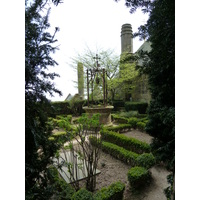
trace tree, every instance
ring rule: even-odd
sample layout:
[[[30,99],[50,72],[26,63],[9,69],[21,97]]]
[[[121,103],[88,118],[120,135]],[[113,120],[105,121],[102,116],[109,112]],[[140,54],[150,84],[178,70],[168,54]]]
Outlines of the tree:
[[[98,50],[97,49],[99,59],[98,62],[99,63],[101,68],[105,68],[107,72],[108,93],[108,95],[110,98],[114,98],[116,91],[115,84],[113,85],[112,81],[117,76],[119,69],[119,56],[115,55],[113,50],[107,49],[109,50],[100,50],[102,49]],[[77,57],[76,57],[72,59],[73,63],[72,66],[76,71],[77,69],[77,65],[79,62],[83,63],[83,66],[87,69],[91,69],[95,67],[96,65],[96,61],[95,56],[96,58],[96,52],[94,52],[87,47],[84,54],[82,55],[78,54]],[[93,88],[94,88],[93,95],[94,97],[99,98],[99,99],[103,97],[102,90],[101,86],[94,83]],[[85,86],[86,84],[86,75],[85,77]],[[100,82],[101,84],[101,79],[100,78]],[[109,86],[112,85],[112,87]]]
[[[146,131],[155,138],[152,144],[153,151],[158,160],[165,162],[169,168],[173,171],[173,176],[172,180],[174,180],[175,166],[175,1],[165,0],[145,1],[147,0],[125,0],[126,6],[131,8],[129,12],[134,12],[137,8],[141,7],[143,11],[149,13],[149,19],[145,25],[139,27],[139,31],[134,35],[143,38],[147,38],[151,43],[152,50],[148,53],[145,53],[145,58],[149,57],[142,68],[139,68],[140,72],[148,75],[148,80],[152,97],[148,113],[149,121],[147,125]],[[174,199],[173,189],[171,191],[171,197],[168,193],[168,198]],[[144,56],[144,52],[140,53]],[[173,181],[171,181],[171,182],[173,186]]]
[[[55,88],[53,83],[51,81],[58,75],[55,73],[48,73],[47,71],[49,66],[54,66],[58,64],[51,57],[51,53],[54,53],[57,48],[55,44],[57,40],[54,39],[56,32],[60,29],[56,28],[53,36],[46,30],[51,26],[48,22],[48,17],[50,12],[50,8],[48,8],[48,1],[41,0],[29,1],[26,0],[25,5],[25,79],[25,181],[26,199],[49,199],[53,192],[48,187],[48,165],[52,162],[51,158],[59,147],[60,146],[48,140],[48,138],[51,134],[51,130],[47,125],[47,114],[46,110],[50,107],[50,103],[45,95],[49,93],[52,97],[54,92],[61,94],[61,92]],[[51,0],[56,5],[60,4],[60,0]],[[47,10],[46,14],[43,13]]]

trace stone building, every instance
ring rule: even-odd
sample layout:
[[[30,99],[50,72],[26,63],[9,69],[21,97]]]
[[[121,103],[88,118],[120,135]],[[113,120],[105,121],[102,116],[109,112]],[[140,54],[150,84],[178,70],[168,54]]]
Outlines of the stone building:
[[[142,44],[140,48],[134,53],[133,52],[133,35],[132,28],[131,24],[124,24],[122,25],[121,34],[121,53],[120,60],[126,60],[122,62],[124,62],[129,63],[131,66],[131,63],[142,66],[143,65],[143,61],[144,60],[140,59],[136,62],[135,60],[134,62],[134,55],[138,55],[139,51],[145,51],[149,52],[151,49],[150,43],[146,41]],[[131,91],[124,94],[124,99],[127,101],[131,100],[132,101],[138,101],[145,102],[149,102],[151,97],[150,98],[150,93],[148,89],[148,79],[146,75],[141,75],[143,76],[136,76],[134,80],[131,80],[130,85],[134,85],[133,89]]]

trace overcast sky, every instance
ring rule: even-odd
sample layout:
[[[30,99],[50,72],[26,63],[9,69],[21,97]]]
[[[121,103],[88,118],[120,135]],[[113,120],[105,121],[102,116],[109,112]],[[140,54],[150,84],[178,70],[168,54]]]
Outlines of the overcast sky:
[[[82,54],[87,45],[92,51],[96,52],[96,49],[100,48],[104,50],[109,49],[113,49],[116,55],[120,55],[121,51],[121,26],[126,23],[130,23],[132,26],[133,32],[136,32],[139,26],[145,23],[148,18],[148,15],[144,15],[140,10],[133,14],[129,14],[129,9],[124,5],[126,1],[122,0],[117,3],[113,0],[65,0],[63,4],[61,4],[56,7],[52,6],[51,12],[49,20],[52,28],[59,27],[60,29],[56,37],[58,39],[59,49],[54,55],[55,60],[60,64],[52,69],[61,76],[57,78],[54,81],[58,89],[62,91],[63,95],[62,97],[57,96],[49,98],[54,101],[61,101],[65,99],[70,92],[73,95],[78,92],[72,80],[77,81],[77,74],[70,66],[71,58],[76,57],[77,53]],[[142,45],[143,41],[139,41],[138,37],[133,40],[133,53]]]

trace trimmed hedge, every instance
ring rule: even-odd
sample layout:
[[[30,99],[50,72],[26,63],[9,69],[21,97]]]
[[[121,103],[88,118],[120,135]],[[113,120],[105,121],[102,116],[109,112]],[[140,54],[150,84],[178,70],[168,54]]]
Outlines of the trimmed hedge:
[[[124,148],[112,143],[106,142],[102,142],[102,150],[107,153],[116,158],[117,159],[121,160],[123,162],[132,166],[135,166],[137,163],[136,158],[137,160],[138,154],[131,151],[129,151],[125,149]]]
[[[141,114],[145,114],[147,110],[148,104],[149,103],[139,102],[125,102],[125,110],[128,111],[132,111],[130,110],[135,111],[137,111]]]
[[[123,193],[125,188],[125,184],[119,181],[119,182],[114,183],[109,186],[106,189],[105,187],[103,188],[94,195],[94,200],[122,200],[123,198]]]
[[[49,116],[55,117],[56,115],[60,115],[67,114],[65,115],[70,114],[72,114],[72,111],[70,107],[69,101],[58,101],[54,102],[51,102],[51,104],[53,109],[54,110],[49,113],[51,115]]]
[[[111,114],[111,116],[112,120],[113,120],[118,123],[127,123],[128,121],[128,119],[124,117],[120,117],[119,115],[115,114]]]
[[[147,169],[151,168],[156,163],[155,158],[152,153],[144,153],[140,155],[139,155],[136,160],[137,161],[137,165],[140,166],[145,167]]]
[[[123,100],[114,100],[113,99],[112,104],[114,107],[115,108],[112,110],[117,111],[121,108],[124,107],[125,103]]]
[[[121,124],[117,126],[107,127],[105,128],[110,131],[120,132],[124,132],[131,129],[133,127],[129,124]]]
[[[149,171],[143,167],[134,167],[129,170],[127,176],[128,174],[128,180],[132,189],[137,189],[141,187],[142,186],[143,186],[150,181],[151,176]]]
[[[105,128],[100,131],[102,138],[102,140],[109,142],[111,142],[115,144],[125,148],[126,149],[137,153],[150,152],[151,149],[149,144],[146,143],[138,140],[134,138],[130,138],[124,135],[122,135],[118,133],[110,131],[109,131]]]
[[[144,131],[146,126],[146,123],[142,122],[137,122],[137,124],[136,125],[139,130]]]
[[[106,142],[102,142],[102,150],[105,152],[127,164],[133,166],[141,166],[146,168],[150,168],[151,167],[155,164],[155,160],[154,156],[150,153],[138,154],[134,152],[126,150],[124,148],[112,143]],[[97,141],[98,140],[93,139],[92,135],[89,139],[92,145],[96,145]]]
[[[130,118],[128,120],[128,124],[130,124],[135,130],[137,127],[138,119],[135,117]]]
[[[64,179],[60,178],[58,170],[53,166],[51,166],[48,168],[48,172],[47,174],[49,178],[49,183],[54,189],[54,198],[56,199],[60,199],[71,200],[71,198],[75,192],[75,190],[70,184],[66,183],[66,181]]]
[[[82,188],[75,193],[74,194],[71,199],[72,200],[94,200],[92,192],[89,191],[84,188]]]

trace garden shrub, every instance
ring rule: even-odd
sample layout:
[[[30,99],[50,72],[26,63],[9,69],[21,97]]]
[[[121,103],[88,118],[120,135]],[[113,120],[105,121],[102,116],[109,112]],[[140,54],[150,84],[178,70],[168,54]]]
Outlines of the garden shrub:
[[[147,110],[148,104],[149,103],[139,102],[125,102],[125,110],[128,111],[137,111],[141,114],[145,114]]]
[[[146,123],[142,122],[137,122],[137,124],[136,125],[139,130],[144,131],[146,126]]]
[[[125,188],[125,184],[119,181],[115,183],[114,183],[107,187],[105,187],[103,188],[94,195],[94,200],[122,200],[123,198],[123,193]]]
[[[70,184],[66,183],[66,181],[61,178],[60,179],[59,173],[55,167],[51,166],[48,168],[48,172],[47,174],[49,178],[49,183],[51,187],[54,191],[54,198],[56,199],[60,199],[71,200],[71,198],[75,192],[75,190]]]
[[[122,100],[114,100],[113,99],[112,104],[114,107],[114,109],[112,110],[116,111],[123,107],[124,107],[125,102]]]
[[[141,141],[134,138],[130,138],[126,136],[115,132],[109,131],[107,129],[103,128],[101,131],[102,140],[109,142],[111,142],[122,147],[126,149],[137,153],[150,152],[150,145],[146,143]]]
[[[119,115],[115,114],[111,114],[111,116],[112,120],[113,120],[118,123],[127,123],[128,121],[128,119],[124,117],[120,117]]]
[[[65,115],[70,114],[72,114],[72,109],[71,111],[70,105],[68,101],[58,101],[54,102],[51,102],[52,107],[52,111],[49,112],[50,116],[55,117],[57,116],[55,115],[60,115],[67,114]]]
[[[120,125],[107,127],[105,128],[110,131],[120,132],[124,132],[131,129],[132,126],[129,124],[120,124]]]
[[[129,151],[124,148],[112,143],[103,141],[105,142],[102,142],[102,150],[107,153],[116,158],[130,165],[135,166],[141,166],[146,168],[150,168],[151,167],[155,164],[155,160],[154,156],[150,153],[137,154],[137,153],[130,151]],[[96,144],[98,141],[94,138],[91,136],[90,135],[89,139],[92,145],[96,145]]]
[[[139,115],[138,112],[139,111],[130,111],[126,112],[120,112],[119,115],[121,117],[129,118],[132,117],[137,117]]]
[[[94,200],[92,192],[89,191],[84,188],[82,188],[75,193],[73,195],[71,199],[72,200]]]
[[[155,165],[155,158],[152,153],[144,153],[140,155],[139,155],[136,160],[137,162],[137,166],[141,166],[147,169],[148,169]]]
[[[137,160],[138,154],[131,151],[129,151],[125,149],[124,148],[112,143],[106,142],[102,142],[102,150],[107,153],[116,158],[117,159],[121,160],[121,161],[130,165],[135,166],[137,163],[136,158]]]
[[[128,119],[128,124],[130,124],[135,130],[137,127],[138,119],[135,117],[131,117],[133,118]]]
[[[131,168],[128,172],[128,180],[130,184],[130,185],[133,190],[136,189],[141,188],[139,187],[143,186],[150,181],[150,178],[151,176],[149,171],[143,167],[139,167],[138,166]]]

